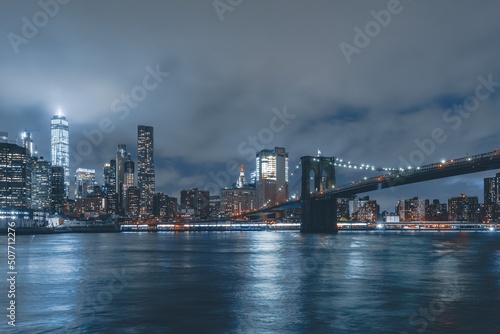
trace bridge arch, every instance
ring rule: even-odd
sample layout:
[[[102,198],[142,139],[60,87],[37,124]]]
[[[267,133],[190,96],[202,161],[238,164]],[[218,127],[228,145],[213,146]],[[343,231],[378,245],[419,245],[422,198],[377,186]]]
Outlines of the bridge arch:
[[[333,188],[335,184],[335,157],[317,157],[305,156],[301,157],[302,167],[302,187],[301,196],[303,199],[311,196],[311,188],[313,188],[315,192],[328,190]],[[313,176],[310,174],[313,173]]]

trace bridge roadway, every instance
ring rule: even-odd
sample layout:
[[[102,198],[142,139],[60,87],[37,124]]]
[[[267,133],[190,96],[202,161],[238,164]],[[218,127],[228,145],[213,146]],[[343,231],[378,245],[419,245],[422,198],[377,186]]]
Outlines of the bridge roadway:
[[[500,169],[500,150],[496,150],[491,152],[458,159],[454,159],[442,162],[404,170],[392,171],[382,175],[364,180],[364,179],[323,192],[311,194],[308,199],[313,200],[324,200],[338,198],[350,198],[357,194],[398,186],[427,181],[454,176],[474,173],[496,169]],[[291,201],[274,206],[247,213],[244,215],[251,216],[260,213],[285,210],[301,206],[301,200],[296,201]]]
[[[474,173],[496,169],[500,169],[500,150],[463,158],[450,160],[405,170],[392,171],[386,174],[365,180],[361,180],[347,185],[338,187],[334,189],[321,194],[313,194],[312,197],[326,198],[331,197],[340,198],[351,197],[357,194],[377,190],[403,185],[439,179],[454,176]]]

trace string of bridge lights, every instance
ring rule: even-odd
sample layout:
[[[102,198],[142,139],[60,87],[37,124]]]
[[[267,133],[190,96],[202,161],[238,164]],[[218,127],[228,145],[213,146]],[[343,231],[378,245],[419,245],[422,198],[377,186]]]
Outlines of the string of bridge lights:
[[[277,193],[275,194],[274,194],[273,198],[269,199],[266,203],[263,204],[262,208],[264,208],[268,206],[271,202],[271,201],[275,199],[278,194],[282,191],[283,187],[287,184],[289,184],[289,181],[285,182],[281,187],[280,186]],[[294,175],[301,166],[301,160],[295,167],[295,169],[290,173],[289,178],[289,179],[294,176]],[[293,196],[289,198],[290,200],[291,198],[292,200]],[[299,191],[295,192],[298,193],[298,192]]]
[[[377,167],[373,165],[367,164],[360,164],[362,165],[352,163],[349,161],[345,162],[344,159],[339,158],[335,158],[334,166],[339,167],[350,169],[366,170],[377,171],[395,171],[399,170],[397,168],[383,167]]]
[[[377,167],[373,165],[367,164],[360,164],[351,163],[351,161],[344,161],[344,159],[339,158],[335,158],[334,166],[342,168],[359,170],[378,171],[397,171],[401,170],[397,168],[385,167]],[[263,204],[262,208],[266,207],[275,199],[279,192],[281,192],[286,184],[289,184],[289,180],[277,190],[279,191],[273,196],[274,197]],[[295,169],[290,173],[289,178],[293,177],[301,166],[302,162],[300,161],[295,167]],[[287,200],[293,200],[297,198],[299,191],[300,190],[296,190]],[[296,184],[298,184],[299,180]],[[294,185],[292,188],[296,186]]]

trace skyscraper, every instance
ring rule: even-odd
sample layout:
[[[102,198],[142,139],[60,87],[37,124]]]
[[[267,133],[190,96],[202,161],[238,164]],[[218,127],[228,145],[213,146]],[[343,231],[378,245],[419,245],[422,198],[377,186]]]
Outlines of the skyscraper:
[[[89,169],[79,168],[76,170],[75,183],[75,198],[86,198],[94,192],[95,180],[95,169]]]
[[[125,163],[127,156],[126,144],[119,144],[117,148],[116,159],[116,185],[117,207],[117,212],[122,212],[125,207],[124,202],[124,195],[123,191],[124,179],[125,174],[124,173]]]
[[[478,196],[469,197],[464,194],[461,194],[460,197],[455,197],[448,199],[448,221],[454,221],[475,222],[480,221],[479,212]]]
[[[36,146],[33,140],[31,133],[26,130],[21,133],[21,138],[22,144],[21,146],[25,147],[27,151],[27,155],[28,157],[32,157],[36,156]]]
[[[39,159],[35,158],[32,159],[31,178],[31,209],[38,211],[50,211],[51,205],[52,179],[52,167],[50,161],[46,161],[41,156]]]
[[[496,204],[497,202],[497,177],[492,177],[488,178],[484,178],[484,204]]]
[[[124,175],[123,192],[125,208],[127,213],[129,212],[128,203],[129,205],[128,198],[128,189],[135,186],[135,166],[134,162],[131,160],[131,156],[128,152],[127,158],[124,163]],[[138,206],[139,208],[139,203]]]
[[[62,214],[64,211],[65,187],[64,182],[64,168],[59,166],[52,166],[51,177],[51,213],[57,213]]]
[[[257,201],[259,207],[266,205],[272,205],[286,201],[288,197],[288,154],[284,148],[276,147],[272,150],[262,150],[256,154],[256,179]]]
[[[64,115],[54,115],[51,121],[51,158],[52,166],[60,166],[64,168],[64,175],[65,193],[66,197],[69,197],[70,183],[70,173],[69,166],[70,168],[69,157],[69,124]]]
[[[0,208],[6,208],[29,209],[31,197],[31,166],[29,158],[27,156],[25,148],[12,143],[4,142],[0,142]]]
[[[193,210],[196,219],[204,219],[208,218],[210,210],[210,195],[209,191],[200,190],[197,188],[192,188],[194,189],[184,190],[181,191],[181,209],[186,210]]]
[[[153,203],[153,197],[155,193],[155,182],[154,159],[154,136],[153,127],[150,126],[138,125],[138,172],[137,177],[141,203],[140,210],[141,215],[152,215]]]

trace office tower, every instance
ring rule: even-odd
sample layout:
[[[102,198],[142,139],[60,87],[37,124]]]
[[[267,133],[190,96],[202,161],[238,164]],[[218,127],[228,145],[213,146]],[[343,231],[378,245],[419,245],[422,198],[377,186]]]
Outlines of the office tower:
[[[484,204],[496,204],[497,202],[497,177],[492,177],[488,178],[484,178]]]
[[[494,178],[494,186],[496,189],[496,193],[494,198],[495,200],[494,204],[500,204],[500,173],[497,173]]]
[[[64,204],[66,196],[65,191],[64,176],[65,178],[64,168],[59,166],[52,166],[51,171],[51,213],[54,214],[56,213],[61,214],[64,212]]]
[[[270,206],[284,202],[288,199],[288,154],[284,148],[276,147],[272,150],[263,150],[257,153],[256,158],[256,180],[257,200],[259,207],[265,206]]]
[[[116,192],[116,160],[112,159],[109,163],[105,164],[109,166],[107,174],[105,172],[105,176],[104,180],[106,192],[107,192],[111,191]]]
[[[439,199],[434,199],[431,204],[430,202],[428,208],[428,210],[426,216],[427,221],[447,221],[448,219],[447,203],[440,203]]]
[[[125,207],[128,213],[128,209],[127,204],[128,203],[127,194],[127,189],[131,187],[135,186],[135,167],[134,163],[131,159],[131,157],[130,152],[127,156],[127,158],[124,163],[124,182],[123,186],[124,202],[126,205]]]
[[[124,177],[125,175],[124,170],[125,166],[125,162],[127,158],[127,152],[125,144],[119,144],[117,148],[116,159],[116,188],[117,204],[117,211],[122,212],[125,207],[123,189],[124,181],[125,183]]]
[[[205,191],[195,188],[188,190],[181,190],[181,209],[186,210],[193,210],[196,219],[204,219],[208,218],[210,211],[210,195],[209,191]]]
[[[103,164],[103,183],[102,190],[105,194],[108,193],[108,192],[110,188],[110,180],[111,166],[109,162]]]
[[[459,197],[450,198],[448,201],[448,220],[451,221],[476,222],[480,221],[480,210],[477,196],[473,197],[469,197],[462,193]]]
[[[178,209],[177,197],[170,197],[163,193],[158,193],[153,196],[153,213],[154,217],[159,218],[166,220],[174,221],[177,215]]]
[[[66,197],[69,197],[70,185],[70,176],[69,149],[69,124],[64,115],[54,115],[51,121],[51,158],[52,166],[60,166],[64,168],[64,175],[65,193]]]
[[[21,141],[22,147],[26,148],[27,152],[26,152],[28,157],[35,157],[37,153],[36,150],[36,146],[33,140],[32,135],[31,133],[24,130],[21,134]]]
[[[78,168],[76,171],[75,180],[75,198],[79,199],[80,198],[86,198],[93,194],[94,190],[95,182],[95,169]]]
[[[137,175],[138,185],[141,195],[141,215],[147,216],[152,214],[152,206],[153,196],[155,193],[155,182],[154,159],[154,136],[153,127],[150,126],[138,125],[138,173]]]
[[[247,212],[253,210],[257,208],[257,197],[255,188],[245,187],[238,188],[237,186],[233,188],[227,188],[221,189],[221,194],[220,198],[221,204],[221,214],[225,217],[233,217],[241,215],[243,212]]]
[[[400,221],[403,222],[419,221],[423,221],[428,220],[426,216],[428,212],[429,203],[429,199],[419,200],[417,196],[413,198],[405,200],[399,200],[397,212],[399,213]]]
[[[138,188],[134,186],[129,186],[131,187],[128,187],[125,193],[126,203],[126,208],[127,214],[131,217],[138,217],[140,213],[140,192]]]
[[[36,211],[40,211],[49,212],[51,208],[52,179],[52,167],[50,161],[46,161],[42,157],[38,158],[32,158],[31,163],[31,209]]]
[[[12,143],[4,142],[0,142],[0,208],[5,209],[29,209],[31,202],[31,165],[30,160],[27,156],[25,148]]]

